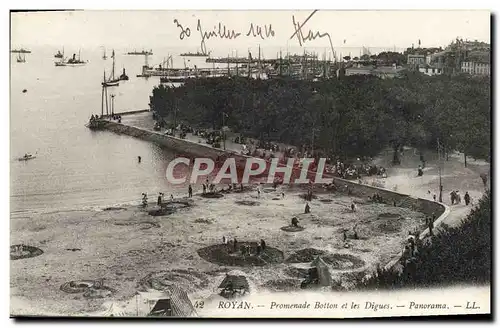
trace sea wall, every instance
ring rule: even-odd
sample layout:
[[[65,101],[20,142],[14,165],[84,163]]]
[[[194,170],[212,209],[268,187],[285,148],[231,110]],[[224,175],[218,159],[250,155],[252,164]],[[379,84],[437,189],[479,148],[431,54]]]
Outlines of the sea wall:
[[[189,157],[208,157],[214,159],[230,156],[236,159],[237,165],[244,165],[249,156],[244,155],[212,147],[206,144],[197,143],[156,132],[122,124],[107,120],[104,126],[107,130],[120,134],[124,134],[152,142],[172,150],[179,155],[185,155]],[[398,206],[408,208],[423,213],[427,216],[434,216],[437,218],[434,224],[436,228],[448,215],[450,210],[448,206],[440,203],[425,199],[412,197],[412,196],[385,189],[335,177],[333,177],[335,185],[347,190],[351,195],[365,198],[373,196],[376,193],[383,198],[384,202]],[[402,254],[399,254],[384,267],[390,269],[396,265]],[[421,240],[429,234],[429,229],[425,229],[420,236]]]

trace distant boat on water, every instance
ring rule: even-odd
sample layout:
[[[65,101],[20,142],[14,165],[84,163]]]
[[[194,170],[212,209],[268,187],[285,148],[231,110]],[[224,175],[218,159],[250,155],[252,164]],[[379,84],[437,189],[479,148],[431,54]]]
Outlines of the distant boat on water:
[[[31,53],[31,51],[23,48],[19,49],[14,49],[10,51],[13,53]]]
[[[102,59],[105,60],[107,59],[106,50],[104,47]]]
[[[180,54],[180,56],[187,57],[209,57],[211,52],[205,53],[197,51],[198,52],[194,53],[189,52]]]
[[[146,51],[144,50],[140,51],[140,52],[135,50],[131,52],[128,52],[127,55],[153,55],[152,49],[150,51]]]
[[[80,52],[79,51],[78,58],[76,58],[76,54],[73,54],[72,58],[69,59],[65,61],[64,58],[61,58],[61,61],[57,62],[55,62],[55,66],[82,66],[88,63],[86,62],[88,61],[82,61],[80,56]]]
[[[16,59],[17,62],[20,63],[25,63],[26,61],[26,59],[24,53],[21,57],[21,53],[19,53]]]
[[[35,157],[37,156],[27,153],[22,157],[18,158],[18,161],[27,161],[33,159],[37,158]]]
[[[102,83],[103,86],[118,86],[121,79],[122,78],[115,78],[115,52],[113,49],[111,58],[113,59],[112,68],[111,74],[109,79],[107,81],[105,77],[104,76],[104,80]]]
[[[54,56],[56,58],[64,58],[64,47],[62,53],[59,49],[57,52]]]

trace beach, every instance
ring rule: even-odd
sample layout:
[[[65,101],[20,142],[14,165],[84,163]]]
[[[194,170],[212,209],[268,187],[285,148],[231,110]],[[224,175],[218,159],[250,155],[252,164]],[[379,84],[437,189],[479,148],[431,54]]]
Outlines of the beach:
[[[281,199],[280,192],[266,187],[258,198],[256,190],[240,193],[226,193],[223,198],[213,199],[193,195],[193,205],[166,216],[151,216],[137,205],[102,210],[70,211],[47,213],[32,219],[11,220],[11,245],[24,244],[37,247],[44,251],[39,256],[11,261],[11,314],[24,314],[84,315],[102,311],[104,302],[126,302],[139,290],[147,290],[144,278],[153,273],[163,272],[168,280],[186,291],[192,301],[217,294],[217,285],[226,272],[236,269],[243,271],[256,286],[254,293],[260,290],[300,289],[301,278],[296,269],[301,263],[286,263],[287,259],[297,251],[308,249],[322,250],[327,254],[351,255],[330,265],[333,277],[348,285],[353,278],[349,274],[373,270],[377,264],[387,262],[401,251],[408,231],[421,228],[425,221],[423,214],[383,204],[371,204],[362,199],[354,198],[358,208],[356,212],[351,212],[349,206],[353,198],[325,192],[311,202],[311,214],[304,214],[305,201],[300,190],[285,190],[285,197]],[[223,236],[243,242],[257,242],[264,238],[267,245],[283,251],[283,262],[261,266],[228,266],[212,263],[200,257],[197,251],[208,246],[221,244]],[[105,285],[115,291],[106,298],[90,299],[80,294],[65,293],[59,287],[70,281],[103,279]],[[293,216],[299,217],[299,224],[305,230],[296,232],[282,231],[281,227],[288,227]],[[343,230],[348,230],[349,248],[344,247]],[[379,214],[393,213],[391,220],[380,220]],[[352,229],[357,224],[359,240],[352,239]]]

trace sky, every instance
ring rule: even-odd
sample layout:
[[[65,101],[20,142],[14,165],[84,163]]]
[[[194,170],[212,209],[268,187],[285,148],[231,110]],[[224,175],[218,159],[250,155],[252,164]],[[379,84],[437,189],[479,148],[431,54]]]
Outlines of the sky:
[[[233,30],[241,35],[232,39],[222,39],[218,36],[205,39],[206,50],[225,48],[229,50],[245,49],[257,46],[290,47],[300,46],[297,37],[290,39],[295,31],[294,18],[296,23],[302,23],[313,11],[189,11],[114,10],[104,11],[46,12],[11,13],[11,47],[55,46],[59,48],[63,46],[84,48],[105,46],[126,49],[153,49],[157,47],[180,47],[195,51],[202,48],[202,37],[198,28],[198,19],[203,32],[218,31],[219,23],[229,31]],[[490,42],[490,11],[435,11],[340,11],[318,10],[302,27],[302,34],[306,37],[311,30],[311,36],[318,33],[326,36],[303,41],[303,47],[391,47],[406,48],[421,41],[421,47],[446,46],[457,37],[466,39]],[[271,26],[274,34],[266,36],[264,31],[264,38],[247,36],[251,23],[262,28]],[[175,19],[183,27],[185,34],[181,41],[181,29],[174,21]]]

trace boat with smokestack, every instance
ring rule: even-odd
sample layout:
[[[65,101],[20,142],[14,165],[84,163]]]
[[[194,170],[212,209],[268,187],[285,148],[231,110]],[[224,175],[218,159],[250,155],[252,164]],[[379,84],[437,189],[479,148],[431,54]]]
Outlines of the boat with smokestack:
[[[64,60],[64,58],[61,58],[61,61],[57,62],[55,62],[55,66],[82,66],[86,64],[87,64],[88,61],[85,61],[81,60],[80,53],[80,51],[79,50],[78,57],[77,59],[76,54],[73,54],[72,58],[68,59],[69,60]]]

